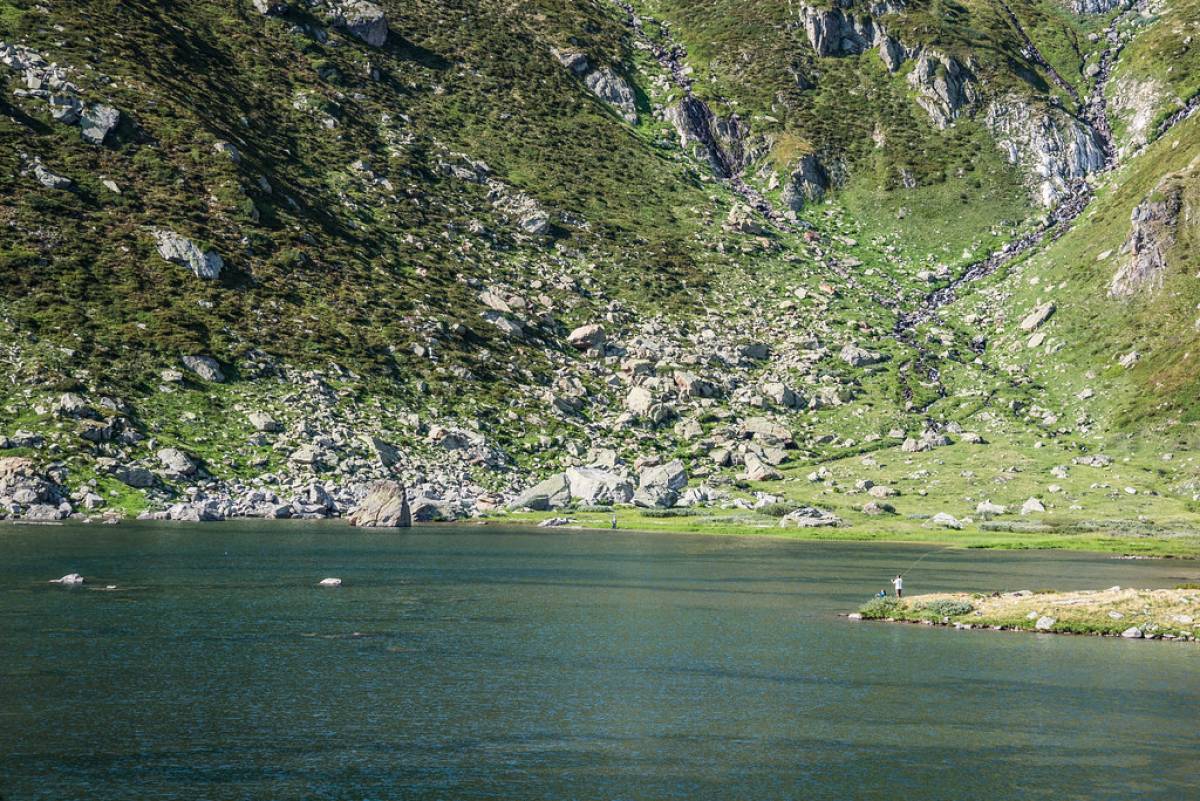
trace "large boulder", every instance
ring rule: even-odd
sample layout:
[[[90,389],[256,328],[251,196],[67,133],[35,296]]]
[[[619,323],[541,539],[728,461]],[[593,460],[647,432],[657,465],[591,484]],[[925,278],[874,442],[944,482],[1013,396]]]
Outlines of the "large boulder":
[[[372,484],[363,500],[348,516],[350,526],[388,528],[411,527],[412,519],[404,485],[392,480],[380,480]]]
[[[1020,323],[1020,328],[1024,331],[1030,332],[1035,330],[1043,324],[1055,311],[1057,306],[1052,302],[1048,301],[1034,308]]]
[[[85,108],[79,120],[80,133],[85,142],[95,145],[103,145],[108,138],[118,126],[120,121],[120,112],[114,107],[103,104],[92,104]]]
[[[687,486],[688,479],[681,460],[674,460],[666,464],[650,467],[643,470],[639,477],[639,486],[632,500],[635,505],[645,507],[671,507],[678,500],[679,492]]]
[[[570,485],[566,473],[558,473],[537,484],[520,495],[509,504],[509,509],[513,510],[527,508],[536,511],[546,511],[552,509],[561,508],[570,504],[572,495]]]
[[[183,365],[204,380],[216,383],[224,382],[225,378],[218,362],[211,357],[200,355],[188,355],[181,358]]]
[[[872,352],[851,343],[847,343],[841,350],[839,356],[843,361],[852,367],[861,367],[875,364],[884,360],[884,356],[877,352]]]
[[[385,13],[379,6],[365,0],[342,0],[335,5],[333,21],[335,26],[349,34],[358,38],[373,47],[380,47],[385,44],[389,31],[388,24]]]
[[[584,505],[627,503],[632,499],[634,492],[632,485],[620,476],[605,470],[588,467],[571,467],[566,472],[571,497]]]
[[[218,278],[224,266],[221,256],[213,251],[204,251],[189,239],[171,231],[158,228],[153,234],[159,255],[167,261],[185,266],[199,278],[211,280]]]
[[[781,473],[754,452],[747,452],[744,457],[744,479],[751,481],[776,481],[783,477]]]
[[[779,528],[795,527],[800,528],[825,527],[835,527],[841,524],[841,519],[832,513],[813,507],[802,507],[789,513],[779,520]]]
[[[197,464],[190,456],[181,450],[174,448],[165,448],[158,451],[157,456],[167,474],[172,476],[183,477],[194,475],[197,470]]]
[[[604,327],[599,324],[587,324],[574,329],[567,337],[567,342],[579,350],[586,350],[603,346],[606,340],[606,333]]]

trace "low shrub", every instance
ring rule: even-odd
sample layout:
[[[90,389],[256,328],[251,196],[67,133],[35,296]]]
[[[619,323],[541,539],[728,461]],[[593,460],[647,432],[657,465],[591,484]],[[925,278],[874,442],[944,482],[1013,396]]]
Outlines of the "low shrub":
[[[862,606],[859,610],[864,619],[880,619],[894,617],[897,611],[901,608],[901,604],[897,599],[890,597],[876,597]]]
[[[940,618],[961,616],[974,611],[974,607],[970,602],[948,599],[942,599],[923,603],[920,608],[921,612],[928,613]]]
[[[781,518],[801,507],[795,504],[783,503],[773,503],[761,507],[758,511],[764,515],[777,518]]]
[[[641,517],[654,518],[668,518],[694,516],[704,515],[704,510],[685,508],[648,508],[640,511]]]

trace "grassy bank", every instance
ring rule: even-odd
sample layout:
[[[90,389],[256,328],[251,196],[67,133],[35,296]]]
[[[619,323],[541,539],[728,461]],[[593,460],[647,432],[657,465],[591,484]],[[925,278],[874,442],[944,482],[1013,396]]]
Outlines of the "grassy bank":
[[[1058,549],[1172,558],[1200,558],[1200,529],[1193,522],[1161,525],[1125,520],[1048,519],[1007,523],[992,521],[973,522],[958,530],[932,525],[928,518],[891,516],[869,522],[851,522],[835,527],[807,528],[782,528],[777,517],[762,510],[709,508],[701,509],[653,510],[618,508],[614,511],[560,511],[553,513],[522,513],[503,516],[502,520],[532,524],[556,517],[571,521],[565,525],[591,529],[609,529],[615,513],[619,530],[772,537],[789,539],[897,542],[919,542],[963,548],[1030,550]]]
[[[1028,590],[988,595],[961,593],[931,594],[902,599],[888,598],[874,599],[858,610],[863,619],[896,621],[971,628],[985,628],[1141,638],[1194,640],[1196,636],[1195,621],[1200,620],[1200,585],[1191,584],[1175,589],[1141,590],[1116,587],[1098,591],[1057,592]]]

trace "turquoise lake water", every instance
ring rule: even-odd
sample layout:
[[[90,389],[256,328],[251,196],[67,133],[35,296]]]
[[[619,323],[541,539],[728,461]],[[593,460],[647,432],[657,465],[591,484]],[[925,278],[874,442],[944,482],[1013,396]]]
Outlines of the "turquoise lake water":
[[[0,798],[39,799],[903,799],[962,801],[973,799],[1200,799],[1200,646],[1183,644],[856,623],[841,619],[929,547],[666,535],[462,528],[419,529],[402,534],[353,532],[338,524],[242,523],[207,525],[161,524],[0,528]],[[905,579],[909,592],[1157,586],[1200,580],[1200,564],[1180,561],[1119,561],[1098,554],[948,551],[926,557]],[[91,584],[69,589],[44,582],[72,571],[89,577]],[[338,590],[315,586],[328,575],[345,580]]]

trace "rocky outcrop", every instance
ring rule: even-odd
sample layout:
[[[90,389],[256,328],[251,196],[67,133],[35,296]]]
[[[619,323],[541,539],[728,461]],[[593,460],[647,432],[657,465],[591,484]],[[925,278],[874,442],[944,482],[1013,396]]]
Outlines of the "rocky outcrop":
[[[639,119],[636,107],[636,96],[629,82],[610,67],[593,68],[585,54],[573,51],[551,50],[554,57],[574,75],[582,80],[589,90],[599,98],[615,107],[624,119],[631,124],[637,124]]]
[[[1073,193],[1078,181],[1105,166],[1106,158],[1102,140],[1090,127],[1056,107],[1036,108],[1021,97],[1011,95],[990,103],[984,116],[984,123],[1010,163],[1020,166],[1028,177],[1037,202],[1049,209]]]
[[[384,528],[412,527],[412,519],[404,485],[392,480],[381,480],[372,484],[363,500],[348,516],[349,525],[359,527]]]
[[[1114,81],[1109,106],[1114,116],[1124,121],[1124,133],[1117,153],[1122,158],[1147,144],[1154,133],[1153,124],[1167,94],[1164,86],[1154,78],[1139,79],[1125,76]]]
[[[522,493],[510,503],[508,508],[512,510],[527,509],[535,511],[545,511],[565,507],[571,503],[571,486],[565,473],[559,473],[548,478]]]
[[[915,50],[907,48],[896,39],[887,34],[876,18],[899,10],[899,4],[876,3],[867,15],[856,15],[842,8],[818,9],[806,4],[801,4],[799,12],[807,36],[815,52],[821,57],[839,57],[857,55],[877,47],[881,58],[890,72],[895,72],[906,59],[913,57]]]
[[[614,106],[628,123],[637,125],[638,119],[635,95],[629,83],[610,68],[605,67],[592,72],[584,77],[585,85],[600,99]]]
[[[675,460],[666,464],[649,467],[643,471],[639,477],[639,486],[632,500],[635,505],[643,507],[671,507],[679,498],[679,492],[687,486],[688,480],[682,462]]]
[[[1184,208],[1184,184],[1181,175],[1175,174],[1163,179],[1147,197],[1132,210],[1130,232],[1120,252],[1128,258],[1112,278],[1108,294],[1113,297],[1129,297],[1143,290],[1152,290],[1161,286],[1167,265],[1167,255],[1175,244],[1181,217],[1190,218],[1191,214],[1181,214]],[[1189,176],[1194,180],[1197,175]]]
[[[629,503],[634,493],[632,485],[620,476],[605,470],[587,467],[572,467],[565,471],[571,498],[585,505],[604,505]]]
[[[73,69],[50,62],[39,53],[25,46],[0,42],[0,64],[20,73],[25,87],[13,90],[15,96],[39,99],[47,103],[52,119],[63,124],[78,126],[83,141],[95,145],[111,144],[113,136],[121,121],[121,111],[108,104],[86,102],[77,84],[72,80]]]
[[[917,103],[926,111],[937,128],[944,129],[977,101],[979,96],[975,88],[975,79],[972,72],[953,58],[931,51],[921,52],[907,79],[909,84],[918,92]]]
[[[687,95],[664,111],[664,117],[675,129],[679,137],[680,147],[685,150],[697,148],[703,158],[707,160],[714,174],[721,178],[729,178],[737,174],[742,166],[744,155],[743,142],[747,132],[736,115],[726,118],[715,116],[705,103],[691,95]]]
[[[201,355],[185,355],[181,361],[185,367],[204,380],[216,383],[224,382],[225,376],[220,368],[220,364],[212,357]]]
[[[386,15],[382,8],[365,0],[341,0],[333,5],[333,22],[336,27],[374,47],[382,47],[386,42],[389,31]]]
[[[200,279],[214,280],[218,278],[224,266],[222,258],[214,251],[204,251],[191,240],[169,230],[157,229],[153,233],[159,255],[167,261],[185,266]]]
[[[1121,2],[1121,0],[1067,0],[1066,4],[1074,13],[1082,15],[1087,14],[1105,14],[1116,8]]]
[[[830,175],[814,154],[807,154],[798,161],[793,169],[782,194],[782,200],[790,208],[796,211],[801,211],[806,203],[821,201],[830,187]]]

